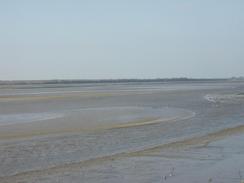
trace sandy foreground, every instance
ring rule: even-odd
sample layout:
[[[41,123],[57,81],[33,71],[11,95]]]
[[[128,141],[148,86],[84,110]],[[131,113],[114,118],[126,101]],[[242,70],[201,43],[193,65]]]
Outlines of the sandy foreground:
[[[69,163],[56,166],[51,166],[45,169],[34,170],[1,177],[1,182],[81,182],[155,182],[170,182],[174,183],[181,182],[240,182],[243,180],[244,166],[244,147],[243,143],[244,137],[244,125],[222,130],[205,136],[180,140],[181,141],[171,142],[158,146],[135,151],[118,153],[113,155],[105,156],[73,163]]]

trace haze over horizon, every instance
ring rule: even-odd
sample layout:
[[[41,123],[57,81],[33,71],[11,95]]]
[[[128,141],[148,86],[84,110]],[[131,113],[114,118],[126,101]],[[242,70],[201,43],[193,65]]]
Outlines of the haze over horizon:
[[[0,80],[29,80],[64,79],[110,79],[133,78],[170,78],[177,77],[200,78],[227,78],[235,76],[244,76],[244,1],[214,0],[199,1],[187,0],[159,1],[133,0],[116,1],[108,0],[101,1],[95,0],[89,1],[67,0],[44,0],[40,1],[26,0],[20,1],[16,0],[0,1]]]

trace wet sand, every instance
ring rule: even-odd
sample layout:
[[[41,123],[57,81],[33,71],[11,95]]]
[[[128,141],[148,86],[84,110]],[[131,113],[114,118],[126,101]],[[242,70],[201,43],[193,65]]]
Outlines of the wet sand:
[[[8,123],[7,122],[0,124],[0,140],[2,139],[30,138],[33,136],[37,136],[54,134],[67,133],[78,133],[84,131],[96,131],[108,129],[123,128],[130,128],[138,126],[149,125],[166,122],[181,120],[189,118],[194,117],[195,114],[193,112],[186,110],[174,108],[165,108],[157,109],[137,107],[114,107],[112,108],[96,108],[78,109],[69,113],[51,114],[47,117],[43,114],[39,114],[31,113],[27,115],[25,114],[16,116],[13,120],[17,121]],[[2,121],[6,120],[7,117],[11,118],[11,115],[7,115]],[[37,118],[27,118],[30,116],[34,116],[37,115]]]
[[[217,182],[230,183],[240,182],[241,176],[244,172],[244,142],[244,125],[243,118],[244,100],[238,94],[243,93],[244,83],[225,83],[189,83],[183,84],[167,83],[146,83],[142,85],[110,85],[82,87],[76,93],[72,87],[59,88],[17,89],[11,90],[12,94],[6,97],[6,87],[0,91],[0,182],[89,182],[178,182],[188,183],[195,182]]]
[[[149,158],[151,167],[153,162],[155,163],[154,168],[163,169],[161,179],[162,182],[187,182],[203,182],[213,179],[218,182],[227,182],[231,180],[231,182],[238,182],[244,172],[243,169],[244,163],[243,161],[244,155],[238,151],[244,152],[244,144],[242,143],[244,139],[244,125],[238,127],[222,130],[202,137],[186,139],[181,141],[170,143],[155,147],[134,152],[127,152],[96,158],[74,163],[66,164],[60,166],[56,166],[41,170],[37,170],[16,174],[12,176],[7,176],[2,178],[3,182],[27,181],[28,182],[45,182],[46,179],[52,182],[58,179],[59,181],[63,182],[68,176],[71,180],[76,176],[78,176],[80,180],[85,180],[83,176],[89,176],[89,174],[94,174],[94,170],[99,171],[104,168],[113,167],[115,164],[119,170],[120,163],[123,167],[126,162],[132,171],[139,173],[134,161],[144,162],[144,166],[148,166],[148,160]],[[117,174],[124,173],[124,172],[115,171],[116,175],[110,172],[110,181],[115,182],[114,176],[120,176]],[[184,160],[186,164],[190,164],[194,163],[194,168],[186,168],[181,165]],[[129,175],[132,180],[138,179],[137,175]],[[205,170],[203,171],[201,161],[206,161],[204,166]],[[133,165],[136,166],[132,168],[129,161],[133,160]],[[231,147],[233,151],[239,150],[236,152],[228,152]],[[216,163],[213,167],[208,161]],[[82,171],[86,172],[86,175],[81,175]],[[123,182],[126,180],[122,179],[117,182]],[[219,151],[221,148],[224,149],[220,154]],[[160,165],[158,164],[157,160],[161,161]],[[147,171],[147,167],[146,169],[142,169],[142,171]],[[221,162],[218,162],[218,158],[220,158]],[[172,161],[169,166],[168,161]],[[230,178],[225,176],[229,174]],[[214,153],[212,150],[214,147]],[[199,154],[199,149],[201,150]],[[128,175],[128,170],[126,172]]]

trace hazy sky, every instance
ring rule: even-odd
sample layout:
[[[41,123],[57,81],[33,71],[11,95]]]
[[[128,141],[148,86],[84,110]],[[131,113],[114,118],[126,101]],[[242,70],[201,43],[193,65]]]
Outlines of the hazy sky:
[[[238,0],[108,0],[0,0],[0,80],[25,79],[57,79],[136,78],[193,77],[227,77],[244,75],[244,0]]]

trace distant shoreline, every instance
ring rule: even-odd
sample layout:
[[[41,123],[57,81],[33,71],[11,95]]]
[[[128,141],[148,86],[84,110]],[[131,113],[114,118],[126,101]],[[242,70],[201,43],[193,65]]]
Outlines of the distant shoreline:
[[[103,83],[140,83],[149,82],[147,83],[154,82],[210,82],[229,81],[244,81],[244,79],[242,78],[235,78],[211,79],[206,79],[182,78],[168,78],[160,79],[162,78],[158,79],[100,79],[102,80],[94,79],[89,79],[85,80],[81,79],[74,79],[68,80],[70,79],[65,79],[43,80],[0,80],[0,85],[20,85],[39,84],[84,84]]]

